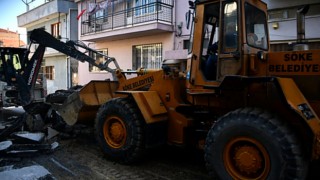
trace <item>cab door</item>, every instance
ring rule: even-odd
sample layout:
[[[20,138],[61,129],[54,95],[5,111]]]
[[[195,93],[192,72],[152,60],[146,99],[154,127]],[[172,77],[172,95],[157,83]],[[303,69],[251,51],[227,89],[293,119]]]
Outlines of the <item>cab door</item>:
[[[197,4],[196,9],[196,14],[194,22],[193,45],[192,49],[191,66],[191,70],[189,82],[193,85],[199,86],[203,86],[218,85],[217,79],[218,67],[218,42],[219,40],[218,35],[220,30],[219,26],[220,22],[220,0],[212,1],[208,3],[201,3]]]
[[[193,44],[191,62],[191,75],[189,81],[192,85],[209,87],[212,86],[219,86],[221,82],[226,75],[236,75],[241,74],[242,63],[240,59],[241,55],[240,46],[241,42],[241,30],[239,20],[239,1],[229,1],[211,1],[207,3],[201,3],[197,5],[196,10],[193,39]],[[215,47],[215,58],[210,58],[212,47]],[[209,59],[214,59],[214,63],[209,63]]]
[[[230,75],[236,75],[241,74],[242,63],[240,59],[241,55],[241,50],[240,46],[241,38],[240,39],[241,29],[239,23],[239,4],[235,1],[222,1],[221,4],[222,8],[221,9],[221,21],[220,25],[222,30],[220,31],[219,52],[219,65],[218,69],[217,80],[222,81],[225,76]]]

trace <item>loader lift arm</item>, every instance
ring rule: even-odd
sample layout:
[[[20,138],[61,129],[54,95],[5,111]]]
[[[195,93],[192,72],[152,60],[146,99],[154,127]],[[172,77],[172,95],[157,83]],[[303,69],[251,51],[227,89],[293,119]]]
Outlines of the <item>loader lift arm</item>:
[[[97,67],[102,70],[105,70],[109,72],[114,72],[115,70],[108,67],[108,66],[110,62],[114,62],[117,69],[119,66],[115,59],[90,48],[84,44],[77,43],[74,41],[68,41],[65,43],[61,41],[57,40],[57,39],[47,32],[41,29],[34,29],[30,35],[30,39],[32,43],[36,43],[43,46],[52,48],[58,51],[76,59],[82,62],[87,62]],[[92,53],[101,55],[105,57],[107,61],[103,64],[101,63],[97,63],[97,61],[93,58],[75,48],[78,47],[85,49],[87,51]]]
[[[65,43],[57,39],[50,34],[45,31],[41,29],[36,29],[31,32],[30,38],[31,43],[29,47],[30,50],[31,44],[39,44],[39,45],[30,60],[28,60],[29,49],[21,62],[22,68],[15,74],[18,86],[20,97],[19,97],[21,105],[24,106],[29,105],[33,101],[32,92],[34,88],[41,65],[46,47],[52,48],[62,53],[82,62],[86,62],[97,67],[102,70],[105,70],[113,74],[113,77],[115,77],[115,70],[120,69],[118,64],[115,59],[90,48],[84,44],[77,43],[74,41],[68,41]],[[85,54],[87,52],[105,57],[105,63],[101,63],[95,59]],[[115,65],[115,69],[110,68],[109,65],[112,61]],[[85,50],[85,52],[81,52],[76,48],[81,48]]]

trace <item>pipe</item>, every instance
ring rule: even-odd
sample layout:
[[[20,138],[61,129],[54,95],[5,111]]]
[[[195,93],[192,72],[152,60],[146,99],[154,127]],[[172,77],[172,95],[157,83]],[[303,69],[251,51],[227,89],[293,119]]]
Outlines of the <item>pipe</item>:
[[[305,41],[305,15],[308,11],[309,9],[309,5],[306,5],[301,8],[297,10],[297,43],[304,43]]]
[[[293,50],[299,51],[304,50],[309,50],[309,47],[307,43],[306,45],[305,34],[305,16],[309,9],[309,5],[306,5],[301,8],[297,10],[297,43],[293,48]]]

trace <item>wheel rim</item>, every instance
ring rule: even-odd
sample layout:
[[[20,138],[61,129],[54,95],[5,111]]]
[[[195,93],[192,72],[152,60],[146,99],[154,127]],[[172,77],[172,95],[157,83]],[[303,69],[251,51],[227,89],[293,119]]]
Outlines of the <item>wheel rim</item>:
[[[270,159],[269,155],[263,145],[255,139],[246,137],[238,137],[228,142],[226,146],[223,154],[224,162],[226,168],[228,172],[232,177],[234,179],[266,179],[270,171]]]
[[[113,116],[112,117],[108,117],[105,122],[103,128],[103,132],[104,138],[108,145],[113,148],[120,148],[124,145],[126,141],[127,133],[126,129],[125,124],[119,117]]]

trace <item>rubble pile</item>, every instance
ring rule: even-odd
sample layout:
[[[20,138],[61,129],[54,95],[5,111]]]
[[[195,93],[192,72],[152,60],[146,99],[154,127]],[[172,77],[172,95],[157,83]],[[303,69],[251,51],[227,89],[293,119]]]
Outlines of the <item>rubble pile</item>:
[[[13,109],[9,115],[3,114],[7,112],[4,110],[1,111],[0,128],[0,155],[2,158],[7,157],[12,157],[23,156],[36,153],[45,153],[52,152],[60,145],[54,139],[58,132],[51,128],[47,127],[41,131],[32,132],[24,130],[25,128],[25,119],[24,117],[25,113],[20,111],[16,111]]]

